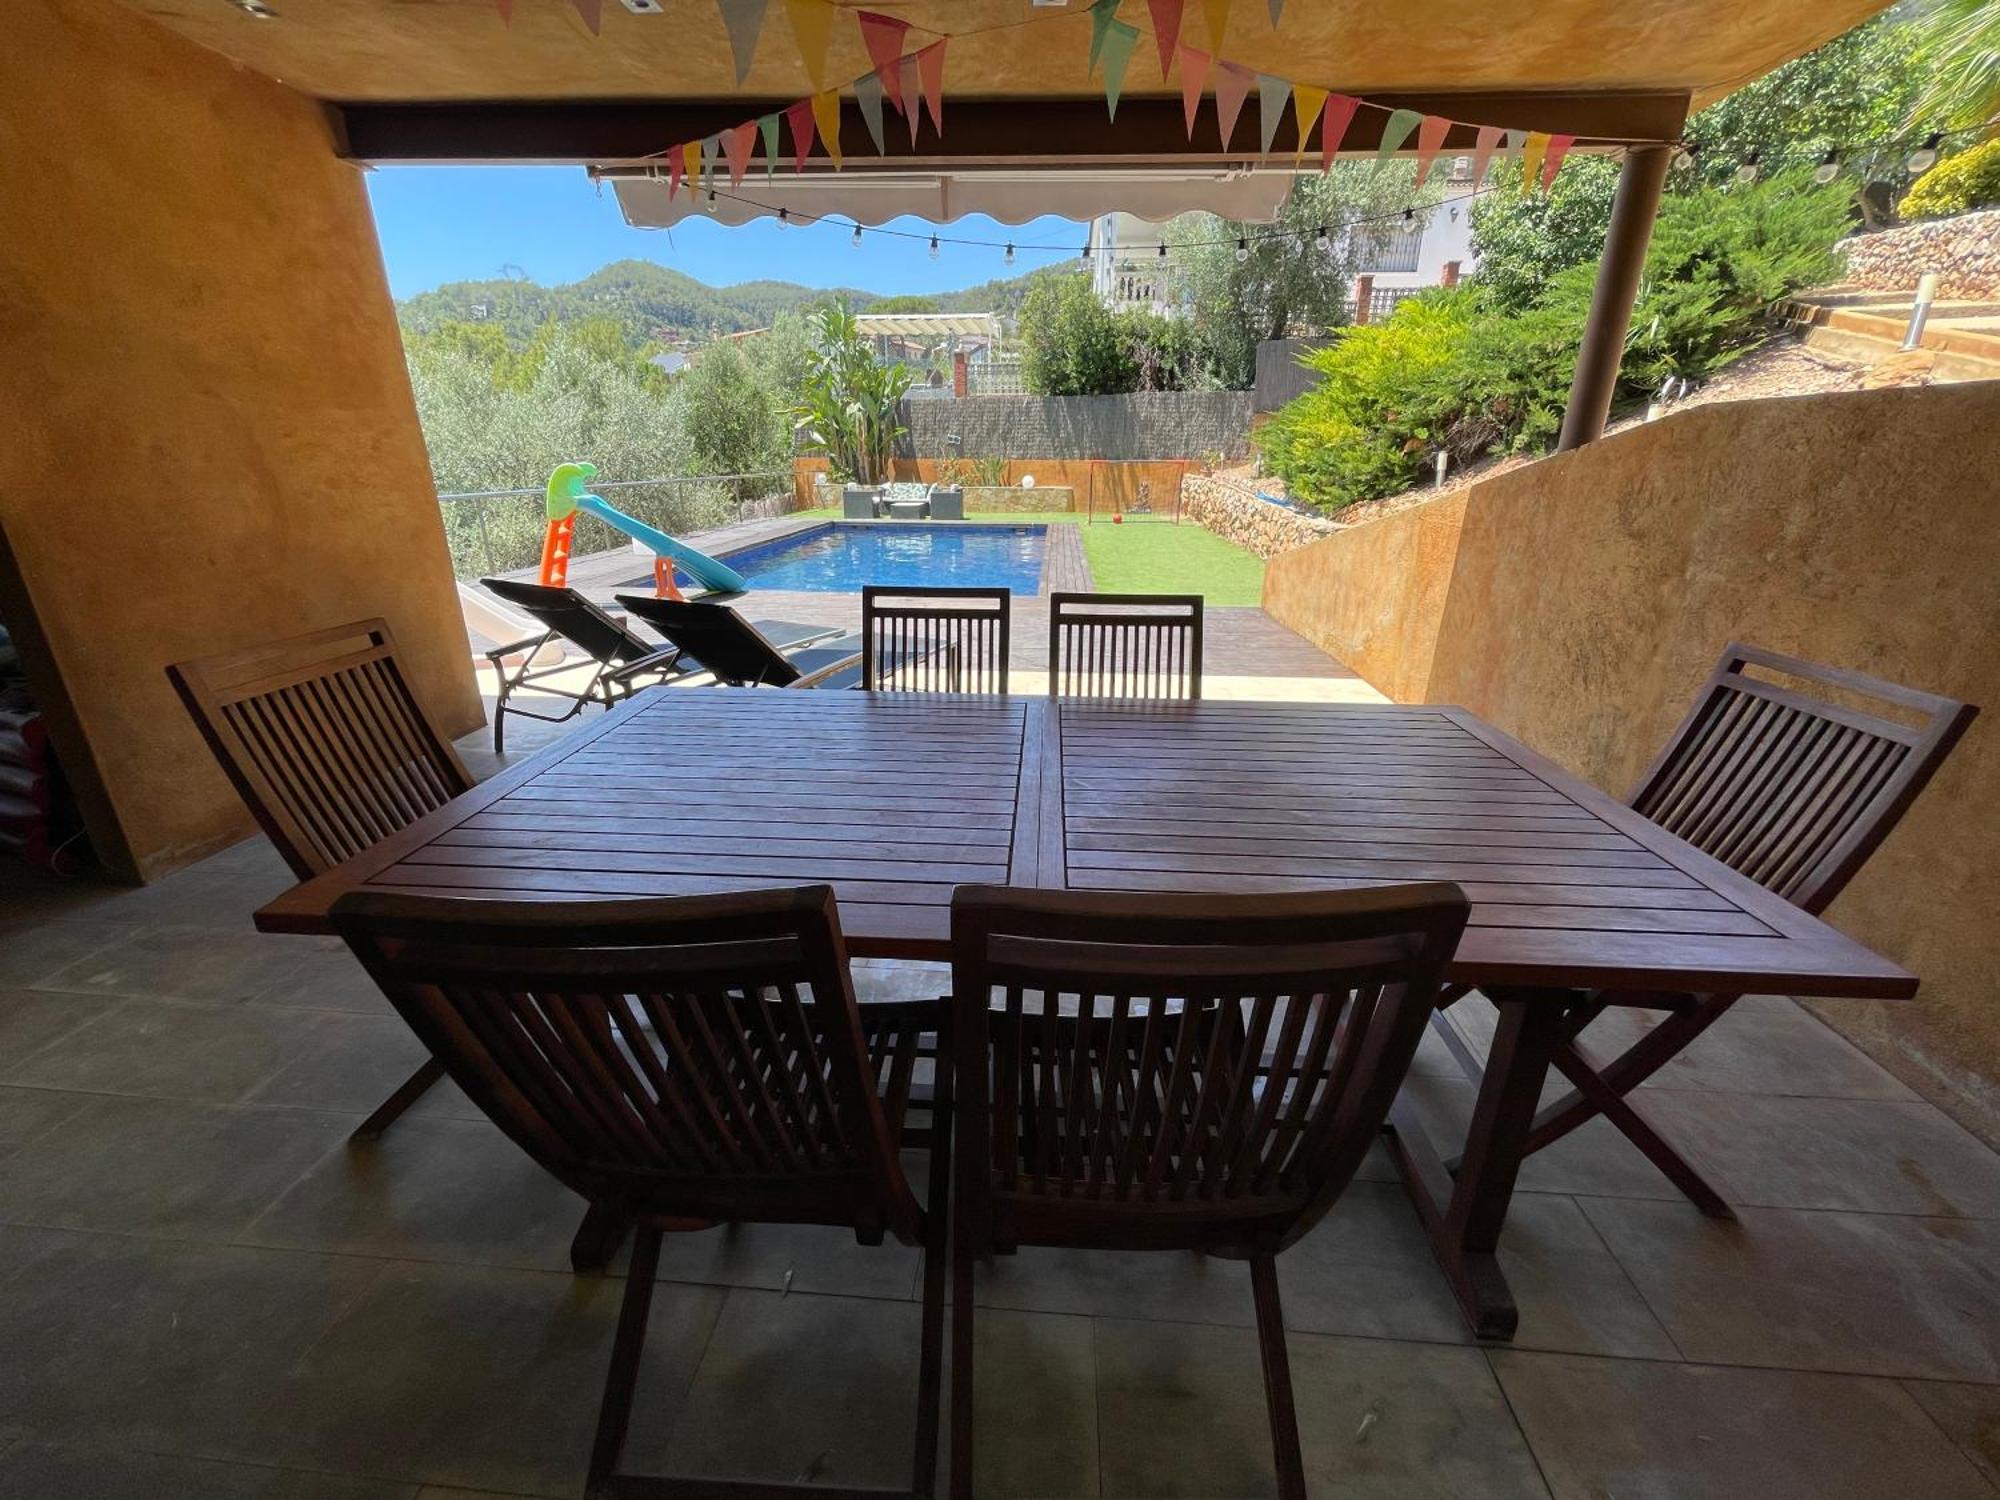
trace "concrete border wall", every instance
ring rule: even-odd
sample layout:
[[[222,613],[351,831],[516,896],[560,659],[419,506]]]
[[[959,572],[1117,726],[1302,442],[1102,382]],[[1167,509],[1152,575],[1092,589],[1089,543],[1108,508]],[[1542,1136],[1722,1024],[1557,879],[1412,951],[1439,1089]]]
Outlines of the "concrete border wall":
[[[1991,853],[2000,806],[2000,514],[1991,499],[2000,458],[2000,381],[1819,395],[1696,407],[1334,536],[1273,560],[1266,572],[1265,608],[1400,701],[1462,704],[1614,795],[1625,795],[1726,643],[1740,639],[1961,698],[1989,710],[1828,916],[1839,927],[1911,968],[1924,983],[1915,1003],[1813,1002],[1819,1014],[1989,1140],[2000,1141],[2000,1012],[1992,993],[2000,962],[2000,866]]]

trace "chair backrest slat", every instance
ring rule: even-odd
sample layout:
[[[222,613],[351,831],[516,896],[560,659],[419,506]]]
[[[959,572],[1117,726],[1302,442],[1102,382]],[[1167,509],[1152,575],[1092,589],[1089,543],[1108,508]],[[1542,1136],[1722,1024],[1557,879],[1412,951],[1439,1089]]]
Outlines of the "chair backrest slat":
[[[1892,829],[1976,715],[1977,709],[1958,701],[1742,644],[1731,644],[1724,652],[1673,738],[1641,779],[1630,804],[1654,822],[1808,911],[1822,912]],[[1752,668],[1790,680],[1782,683],[1751,675]],[[1901,720],[1876,711],[1898,709]]]
[[[1007,693],[1009,675],[1011,591],[1003,587],[899,587],[868,585],[862,590],[863,684],[867,689],[922,692]]]
[[[639,661],[658,649],[573,588],[542,585],[514,579],[490,577],[481,580],[482,585],[603,665],[612,665]]]
[[[868,1034],[851,986],[832,890],[817,886],[654,900],[550,904],[473,902],[376,890],[351,891],[332,908],[335,925],[401,1014],[475,1103],[555,1176],[588,1196],[650,1214],[683,1218],[774,1218],[915,1231],[917,1208],[897,1159],[870,1059]]]
[[[800,669],[767,638],[728,605],[633,595],[617,595],[618,602],[723,683],[734,685],[786,686],[801,679]]]
[[[954,1059],[965,1148],[988,1168],[954,1185],[975,1197],[978,1222],[1027,1226],[1070,1243],[1286,1244],[1307,1230],[1350,1179],[1408,1067],[1469,911],[1457,886],[1432,884],[1370,890],[1253,896],[1168,896],[964,886],[953,904]]]
[[[427,716],[400,670],[392,634],[379,618],[170,666],[168,676],[224,771],[296,875],[303,880],[322,873],[424,816],[474,784],[455,751]]]
[[[1203,596],[1081,593],[1057,593],[1050,598],[1049,689],[1051,696],[1141,700],[1199,699],[1201,695],[1203,615]]]

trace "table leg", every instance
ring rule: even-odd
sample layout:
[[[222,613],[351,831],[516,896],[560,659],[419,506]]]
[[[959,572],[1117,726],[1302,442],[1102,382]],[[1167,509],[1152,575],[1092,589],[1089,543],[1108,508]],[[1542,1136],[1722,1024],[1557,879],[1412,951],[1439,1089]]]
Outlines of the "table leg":
[[[1434,1251],[1476,1337],[1511,1340],[1518,1324],[1518,1313],[1495,1253],[1544,1081],[1556,1046],[1565,1038],[1565,1013],[1580,997],[1569,991],[1487,990],[1500,1013],[1464,1149],[1455,1172],[1446,1168],[1406,1096],[1399,1097],[1390,1114],[1389,1136],[1392,1153],[1430,1237]]]

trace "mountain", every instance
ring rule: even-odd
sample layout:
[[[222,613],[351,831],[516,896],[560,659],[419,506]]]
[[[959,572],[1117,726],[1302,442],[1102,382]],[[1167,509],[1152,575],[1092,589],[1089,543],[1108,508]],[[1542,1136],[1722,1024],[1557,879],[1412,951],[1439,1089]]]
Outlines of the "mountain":
[[[571,322],[599,316],[615,319],[634,342],[700,342],[713,335],[769,326],[780,311],[809,307],[830,298],[844,298],[858,312],[883,299],[880,294],[852,288],[821,289],[768,279],[715,288],[676,270],[647,261],[625,260],[608,265],[577,282],[548,288],[531,281],[501,279],[453,282],[406,299],[398,305],[399,320],[410,333],[427,332],[448,321],[492,321],[500,324],[512,342],[522,343],[547,320]],[[1034,277],[1049,274],[1047,269],[927,298],[939,311],[1014,312]]]

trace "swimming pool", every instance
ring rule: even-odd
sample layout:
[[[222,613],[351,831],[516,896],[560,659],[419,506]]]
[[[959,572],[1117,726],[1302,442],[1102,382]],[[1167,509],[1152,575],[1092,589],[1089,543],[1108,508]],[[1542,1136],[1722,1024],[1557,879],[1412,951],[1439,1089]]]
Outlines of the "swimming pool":
[[[724,560],[757,587],[775,590],[858,593],[864,584],[899,586],[928,585],[1006,587],[1018,594],[1033,595],[1040,591],[1046,532],[1045,526],[965,523],[880,523],[851,525],[835,522],[728,555]]]

